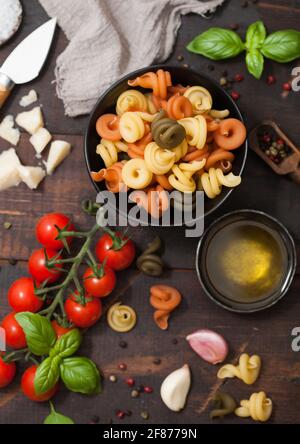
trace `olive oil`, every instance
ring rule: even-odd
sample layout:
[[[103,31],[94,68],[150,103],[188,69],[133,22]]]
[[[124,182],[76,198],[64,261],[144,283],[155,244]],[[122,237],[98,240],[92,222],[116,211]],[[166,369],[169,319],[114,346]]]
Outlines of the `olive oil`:
[[[233,301],[249,303],[269,297],[280,288],[287,273],[288,260],[285,246],[281,237],[275,230],[255,221],[240,220],[222,227],[210,240],[206,254],[206,271],[211,284],[220,294]]]

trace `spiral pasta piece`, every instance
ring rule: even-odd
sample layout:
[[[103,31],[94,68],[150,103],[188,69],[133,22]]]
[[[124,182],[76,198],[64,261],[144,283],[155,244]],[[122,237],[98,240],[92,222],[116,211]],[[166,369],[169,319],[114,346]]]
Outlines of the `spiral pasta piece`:
[[[217,119],[224,119],[229,116],[230,112],[228,109],[220,110],[211,109],[208,113],[212,118]]]
[[[124,333],[131,331],[135,327],[137,318],[136,313],[132,308],[126,305],[122,305],[122,303],[118,302],[110,307],[107,314],[107,321],[109,326],[115,331]]]
[[[161,241],[159,237],[156,237],[152,242],[148,244],[147,248],[145,250],[142,254],[137,260],[136,265],[137,263],[137,268],[145,274],[151,276],[160,276],[162,273],[164,264],[161,258],[158,253],[161,248]]]
[[[195,147],[188,147],[187,153],[182,157],[182,160],[185,162],[197,161],[201,160],[206,159],[208,158],[210,154],[208,145],[205,145],[203,149],[200,150]]]
[[[128,150],[128,146],[124,143],[120,141],[114,142],[105,139],[101,139],[101,141],[99,145],[98,145],[96,149],[96,153],[100,155],[103,160],[106,167],[107,168],[111,166],[118,161],[118,154],[120,151],[127,152]]]
[[[118,162],[106,169],[102,169],[98,172],[91,172],[92,179],[96,182],[100,182],[104,180],[106,185],[107,189],[113,193],[126,192],[128,189],[122,178],[122,172],[125,162]]]
[[[137,111],[134,113],[139,116],[144,121],[149,122],[153,122],[155,120],[159,113],[153,114],[147,112],[143,112]]]
[[[188,151],[188,145],[186,139],[184,138],[182,142],[177,146],[176,147],[171,149],[172,152],[175,153],[175,163],[177,162],[185,156]]]
[[[98,119],[96,123],[96,130],[99,136],[105,139],[112,141],[118,141],[121,139],[121,135],[119,126],[120,122],[120,118],[114,114],[105,114],[98,118]]]
[[[148,108],[147,98],[141,92],[137,90],[130,89],[125,91],[119,96],[117,101],[116,108],[117,115],[121,116],[123,114],[128,111],[139,111],[146,112]]]
[[[155,285],[150,288],[150,303],[156,310],[154,313],[154,320],[158,327],[165,331],[168,327],[168,320],[172,311],[180,304],[182,297],[179,291],[175,288],[170,286],[164,285]]]
[[[229,151],[228,151],[221,149],[217,149],[211,153],[207,159],[205,167],[206,170],[209,170],[209,168],[214,167],[218,162],[226,160],[231,162],[232,161],[234,160],[234,154]]]
[[[232,150],[237,148],[241,146],[245,142],[246,138],[246,130],[245,126],[242,122],[237,119],[230,118],[224,120],[220,122],[218,129],[214,132],[214,139],[217,145],[221,148],[228,150]]]
[[[211,410],[210,414],[210,418],[212,418],[223,417],[232,413],[236,411],[237,404],[233,397],[227,393],[219,391],[217,391],[212,400],[213,401],[215,405],[213,410]]]
[[[169,202],[168,195],[164,189],[159,184],[155,187],[150,187],[147,192],[138,190],[131,193],[130,196],[130,200],[134,201],[139,207],[143,207],[150,215],[157,219],[161,216],[163,212],[167,210],[169,206]]]
[[[171,184],[169,183],[168,176],[166,175],[158,175],[154,174],[153,176],[153,180],[159,184],[160,186],[166,190],[170,191],[174,189],[173,188]]]
[[[210,168],[208,173],[204,173],[200,176],[199,180],[198,189],[203,190],[209,199],[213,199],[220,194],[222,189],[222,184],[226,187],[232,188],[238,186],[241,182],[241,176],[236,176],[232,173],[224,175],[223,171],[219,168],[215,169],[216,168]]]
[[[134,158],[138,157],[140,158],[144,158],[144,152],[145,148],[152,140],[152,135],[150,131],[150,127],[148,123],[145,123],[145,133],[143,137],[139,140],[134,143],[128,143],[128,153],[129,157]]]
[[[187,117],[191,117],[193,114],[193,108],[191,103],[186,97],[182,96],[178,93],[177,93],[170,98],[166,104],[165,108],[164,108],[167,113],[169,118],[178,120]]]
[[[162,110],[156,117],[151,126],[151,130],[153,138],[157,145],[162,148],[171,149],[176,147],[182,143],[185,138],[185,131],[183,127],[176,121],[172,119],[165,117],[165,112]]]
[[[194,192],[196,189],[196,183],[194,179],[188,174],[180,169],[178,165],[174,165],[172,169],[172,173],[169,177],[169,183],[177,190],[183,192]]]
[[[168,87],[168,92],[173,95],[179,93],[181,95],[183,95],[189,87],[190,86],[184,86],[180,84],[176,84],[178,85],[175,85]]]
[[[261,366],[261,360],[258,355],[254,355],[250,356],[244,352],[240,357],[238,365],[227,364],[221,367],[218,372],[217,376],[221,379],[230,378],[236,377],[240,379],[245,383],[249,385],[253,384],[257,379],[259,375]]]
[[[120,118],[120,122],[119,126],[120,130],[120,133],[122,137],[126,142],[133,143],[140,139],[144,136],[145,130],[144,123],[142,119],[137,113],[128,111],[124,113]]]
[[[144,158],[148,169],[153,173],[158,175],[162,175],[170,171],[170,170],[174,164],[175,160],[175,153],[169,150],[163,149],[158,146],[155,142],[150,142],[146,147],[144,153]]]
[[[155,95],[166,100],[168,91],[167,88],[172,86],[171,76],[169,72],[159,69],[156,73],[152,72],[145,73],[144,75],[140,76],[133,80],[128,80],[128,85],[133,87],[138,86],[145,88],[152,89],[154,94]]]
[[[203,149],[206,143],[207,135],[207,124],[205,118],[200,115],[196,115],[198,116],[185,118],[178,121],[178,123],[184,127],[186,134],[188,145],[195,146],[199,149]]]
[[[273,408],[273,404],[271,399],[267,397],[265,392],[261,391],[261,392],[252,394],[249,400],[244,400],[240,401],[240,406],[235,410],[235,414],[240,417],[247,418],[245,417],[250,417],[254,420],[264,422],[268,421],[271,416]]]
[[[189,88],[184,92],[184,96],[192,103],[193,109],[194,114],[201,114],[211,109],[212,107],[213,100],[211,95],[207,89],[203,87],[199,86],[193,86]]]
[[[175,192],[177,193],[173,193],[171,203],[173,207],[179,211],[184,211],[191,212],[196,206],[196,197],[195,193],[187,192],[183,193],[178,191]]]
[[[151,183],[153,174],[147,167],[145,160],[138,158],[130,159],[124,166],[122,170],[122,178],[124,183],[130,188],[137,189],[141,189],[147,187]]]
[[[158,112],[159,108],[160,107],[156,107],[155,102],[153,100],[152,95],[151,93],[147,93],[144,95],[147,102],[147,109],[148,113],[152,114],[156,114]]]

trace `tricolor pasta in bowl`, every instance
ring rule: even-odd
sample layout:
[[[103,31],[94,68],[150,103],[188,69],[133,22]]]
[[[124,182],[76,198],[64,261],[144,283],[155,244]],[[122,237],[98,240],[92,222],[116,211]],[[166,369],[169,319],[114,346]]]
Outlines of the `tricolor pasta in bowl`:
[[[247,154],[246,129],[237,106],[226,92],[212,80],[187,68],[162,66],[146,68],[126,76],[114,85],[99,100],[92,114],[85,138],[85,150],[88,169],[97,191],[107,190],[116,194],[130,191],[130,200],[142,207],[153,216],[159,218],[169,205],[168,193],[175,190],[181,193],[194,194],[197,190],[205,192],[205,215],[209,214],[227,198],[232,190],[241,183],[241,175]]]

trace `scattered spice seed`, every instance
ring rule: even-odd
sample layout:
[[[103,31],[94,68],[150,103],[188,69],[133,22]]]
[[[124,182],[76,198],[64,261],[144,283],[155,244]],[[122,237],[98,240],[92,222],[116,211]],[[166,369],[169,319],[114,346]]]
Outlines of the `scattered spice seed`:
[[[144,391],[144,385],[139,385],[137,389],[139,392],[140,393]]]
[[[125,381],[125,382],[129,387],[133,387],[135,384],[135,380],[132,378],[127,378]]]
[[[154,359],[153,362],[154,365],[160,365],[161,363],[161,359],[157,358],[158,359]]]
[[[16,259],[12,258],[10,259],[8,260],[10,261],[8,261],[10,265],[15,266],[18,262]]]
[[[123,371],[125,371],[127,369],[127,365],[124,363],[120,363],[119,365],[119,369]]]
[[[239,73],[235,75],[234,80],[237,82],[242,82],[244,80],[244,76],[241,74]]]
[[[114,375],[110,375],[109,378],[110,382],[115,383],[117,381],[117,377]]]
[[[292,88],[290,83],[286,82],[284,83],[283,83],[282,87],[284,91],[291,91]]]
[[[219,81],[219,82],[221,86],[225,86],[227,83],[227,79],[225,77],[221,77]]]
[[[272,85],[276,83],[276,77],[274,75],[270,75],[267,77],[267,81],[268,85]]]
[[[126,416],[131,416],[132,415],[132,411],[131,410],[127,410],[125,413]]]
[[[183,67],[187,69],[188,67],[189,69],[190,65],[186,63],[182,65],[184,66]]]
[[[132,398],[136,398],[139,397],[139,391],[135,389],[136,390],[132,390],[131,395]]]
[[[12,225],[12,223],[10,222],[4,222],[3,227],[4,225],[4,229],[8,230],[11,229]]]
[[[153,388],[149,386],[145,386],[144,388],[144,392],[148,394],[154,393],[153,392]]]
[[[123,419],[125,416],[125,412],[120,410],[116,412],[116,416],[120,419]]]
[[[127,342],[126,342],[122,340],[122,341],[119,342],[119,346],[122,348],[126,348],[127,346]]]
[[[239,24],[235,23],[234,23],[230,25],[229,28],[234,31],[237,31],[239,28]]]
[[[178,61],[183,61],[184,60],[184,56],[182,55],[178,55],[177,58]]]
[[[225,70],[222,72],[222,76],[225,77],[227,77],[228,76],[228,72],[229,71]]]
[[[141,413],[141,417],[146,420],[149,419],[149,413],[146,411],[142,411]]]
[[[172,343],[172,344],[177,345],[178,344],[178,340],[175,338],[173,338]]]
[[[232,91],[231,94],[232,99],[236,101],[240,98],[240,94],[237,92],[236,91]]]

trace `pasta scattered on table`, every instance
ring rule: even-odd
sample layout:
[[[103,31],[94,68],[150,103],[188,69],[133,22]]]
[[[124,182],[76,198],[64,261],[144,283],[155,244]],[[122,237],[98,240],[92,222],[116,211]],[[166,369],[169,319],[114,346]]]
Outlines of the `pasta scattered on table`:
[[[217,376],[221,379],[238,377],[237,378],[241,379],[245,383],[249,385],[253,384],[257,379],[259,375],[261,366],[261,360],[258,355],[254,355],[250,356],[244,352],[240,357],[238,365],[227,364],[221,367],[218,372]]]
[[[263,422],[268,421],[271,416],[273,407],[272,400],[268,398],[265,392],[261,391],[261,392],[252,394],[249,400],[244,400],[240,401],[240,406],[235,410],[235,414],[240,417],[247,418],[245,417],[250,417],[254,420]]]

